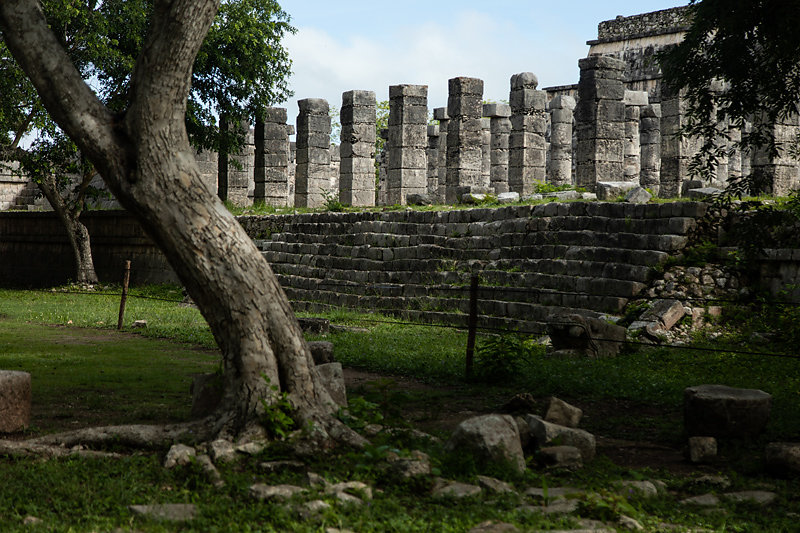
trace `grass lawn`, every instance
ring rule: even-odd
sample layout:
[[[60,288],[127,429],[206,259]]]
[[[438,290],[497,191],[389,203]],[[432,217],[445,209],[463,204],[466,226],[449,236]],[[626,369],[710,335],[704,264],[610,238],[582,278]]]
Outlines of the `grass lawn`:
[[[216,489],[198,466],[162,469],[163,453],[138,453],[117,459],[64,459],[47,461],[0,457],[0,531],[324,531],[328,527],[362,531],[467,531],[484,520],[508,521],[524,531],[578,528],[578,517],[613,522],[621,513],[634,517],[649,531],[667,531],[665,524],[716,531],[794,531],[800,510],[800,483],[763,476],[760,453],[767,441],[800,439],[800,361],[718,352],[639,350],[601,361],[551,359],[531,343],[511,341],[499,366],[514,373],[485,383],[466,382],[463,378],[465,333],[451,329],[407,326],[387,318],[341,312],[328,316],[333,322],[363,329],[330,333],[337,359],[365,376],[348,393],[355,410],[365,419],[398,426],[414,426],[444,437],[455,422],[475,413],[492,412],[515,392],[530,392],[543,406],[545,397],[555,394],[584,408],[584,427],[606,440],[599,445],[599,458],[577,472],[553,472],[532,468],[520,476],[499,468],[494,473],[522,492],[529,487],[571,486],[592,491],[581,497],[579,513],[565,516],[526,512],[521,507],[531,502],[519,494],[485,495],[456,502],[435,500],[428,495],[432,478],[400,483],[385,470],[386,455],[418,449],[430,454],[436,474],[473,483],[478,472],[468,461],[446,454],[442,445],[406,436],[379,436],[367,450],[305,458],[306,468],[332,481],[361,480],[379,490],[367,506],[337,505],[310,519],[300,514],[303,501],[319,498],[334,504],[331,497],[317,491],[282,504],[259,502],[248,495],[249,486],[255,482],[304,484],[304,474],[287,470],[269,474],[260,466],[264,461],[286,458],[286,448],[276,444],[258,455],[220,468],[226,486]],[[33,427],[23,436],[96,425],[175,422],[189,417],[191,374],[214,371],[220,362],[212,337],[198,310],[163,300],[181,300],[180,290],[173,287],[147,287],[133,293],[157,299],[129,298],[125,330],[116,332],[118,297],[97,294],[75,295],[60,290],[39,292],[0,290],[0,368],[29,371],[33,377]],[[773,394],[773,416],[767,435],[759,442],[723,444],[720,463],[696,468],[680,462],[682,423],[680,409],[684,386],[713,383],[764,389]],[[778,500],[763,510],[744,503],[723,503],[716,513],[676,504],[682,498],[716,490],[696,481],[699,474],[727,475],[733,491],[765,487],[778,493]],[[195,503],[200,515],[192,522],[176,525],[132,516],[128,504]],[[619,480],[657,479],[666,481],[670,494],[654,499],[620,496]],[[743,327],[713,341],[717,347],[732,341],[739,348],[755,348],[748,340],[752,332]],[[499,352],[483,339],[484,355],[497,357]],[[130,330],[135,319],[147,319],[147,329]],[[632,443],[632,452],[624,455],[622,443]],[[677,458],[675,465],[662,459],[666,456]],[[773,350],[786,350],[777,339]]]

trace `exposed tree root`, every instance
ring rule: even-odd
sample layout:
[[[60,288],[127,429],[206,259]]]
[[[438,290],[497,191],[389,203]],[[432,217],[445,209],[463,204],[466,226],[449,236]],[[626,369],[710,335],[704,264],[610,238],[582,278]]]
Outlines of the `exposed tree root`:
[[[120,457],[121,454],[94,450],[85,448],[103,449],[113,445],[136,449],[153,450],[164,449],[179,442],[196,444],[222,438],[232,440],[230,435],[220,433],[218,419],[210,417],[205,419],[180,424],[162,425],[129,425],[86,428],[19,441],[0,440],[0,455],[51,458],[71,456],[90,457]],[[334,417],[318,415],[303,418],[312,421],[312,430],[298,438],[298,450],[305,444],[318,452],[342,445],[361,449],[368,443],[366,439]],[[254,423],[238,435],[238,443],[262,439],[265,433],[261,427]]]
[[[38,457],[48,459],[71,456],[99,458],[117,458],[122,456],[117,453],[105,452],[83,449],[79,446],[71,448],[55,445],[37,444],[30,441],[18,441],[0,440],[0,455],[23,457]]]

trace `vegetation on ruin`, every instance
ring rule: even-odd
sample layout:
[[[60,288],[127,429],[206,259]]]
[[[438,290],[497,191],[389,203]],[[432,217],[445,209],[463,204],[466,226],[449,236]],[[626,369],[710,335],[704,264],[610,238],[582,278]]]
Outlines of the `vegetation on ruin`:
[[[724,127],[727,123],[742,130],[742,139],[733,144],[733,149],[755,151],[762,149],[776,156],[780,148],[796,153],[798,143],[784,138],[777,139],[774,124],[780,124],[800,110],[800,36],[796,30],[800,17],[796,6],[782,0],[690,0],[690,28],[682,43],[667,49],[659,55],[665,83],[674,94],[684,90],[687,100],[687,122],[682,133],[703,138],[702,149],[693,162],[694,171],[711,172],[728,149],[725,145],[732,141]],[[753,191],[763,191],[758,176],[753,176]],[[744,128],[745,121],[754,121],[751,131]]]
[[[515,392],[531,392],[542,407],[547,396],[556,395],[581,406],[585,413],[583,427],[606,438],[649,442],[659,453],[673,453],[682,440],[680,407],[683,387],[709,381],[759,388],[774,394],[773,415],[767,436],[757,442],[722,447],[723,462],[701,471],[728,475],[737,491],[765,484],[782,495],[766,514],[744,504],[723,504],[724,512],[711,514],[675,503],[681,498],[706,492],[712,487],[694,481],[700,476],[655,460],[648,468],[619,466],[601,451],[601,456],[579,472],[547,472],[532,467],[523,477],[501,470],[493,473],[519,488],[569,486],[596,491],[582,498],[580,517],[611,520],[620,514],[631,515],[653,532],[664,522],[719,531],[790,531],[800,492],[798,482],[762,477],[760,451],[766,441],[800,439],[799,360],[733,353],[737,351],[769,351],[791,353],[798,340],[792,324],[800,320],[798,308],[771,305],[765,301],[750,308],[728,310],[727,318],[695,339],[696,347],[717,348],[713,352],[635,347],[617,358],[600,360],[550,359],[533,340],[510,336],[482,337],[478,351],[485,357],[504,357],[510,364],[488,366],[475,383],[463,380],[465,333],[451,328],[414,326],[389,317],[340,311],[326,315],[333,323],[350,327],[327,335],[344,366],[372,373],[348,392],[352,407],[346,421],[359,430],[368,422],[406,427],[410,424],[445,439],[453,422],[475,413],[493,412]],[[220,468],[225,487],[215,489],[199,465],[163,470],[163,453],[139,453],[115,459],[68,458],[45,461],[3,457],[4,486],[0,493],[0,524],[4,531],[91,531],[133,528],[139,531],[317,531],[331,526],[361,531],[426,531],[435,523],[440,531],[465,531],[485,520],[507,521],[527,530],[578,527],[575,518],[524,513],[520,496],[487,495],[455,503],[436,500],[427,495],[433,478],[401,483],[383,469],[385,455],[421,450],[431,455],[436,475],[475,483],[476,467],[463,457],[450,456],[437,444],[405,435],[383,436],[362,451],[338,451],[335,460],[323,455],[306,461],[310,469],[332,481],[359,479],[380,490],[368,506],[335,506],[315,518],[304,518],[297,512],[301,498],[287,504],[256,502],[247,491],[253,482],[304,484],[302,474],[287,471],[268,475],[259,465],[264,461],[287,458],[287,449],[278,443],[256,456]],[[117,297],[97,294],[117,292],[119,287],[103,287],[77,295],[75,286],[48,291],[0,291],[0,342],[4,368],[30,370],[34,381],[34,416],[29,435],[109,422],[169,422],[188,417],[191,374],[215,371],[220,361],[207,327],[196,309],[177,303],[184,296],[177,286],[135,288],[129,301],[125,330],[116,333]],[[188,525],[173,525],[132,517],[128,504],[198,503],[201,515]],[[673,495],[653,500],[621,497],[613,487],[622,479],[664,479]],[[148,319],[146,329],[130,329],[133,319]],[[499,382],[491,380],[504,370],[514,372]],[[28,515],[42,522],[22,525]]]

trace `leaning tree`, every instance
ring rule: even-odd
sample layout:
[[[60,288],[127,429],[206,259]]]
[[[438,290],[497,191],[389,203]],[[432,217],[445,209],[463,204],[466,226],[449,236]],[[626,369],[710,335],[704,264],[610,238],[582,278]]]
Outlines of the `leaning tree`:
[[[196,437],[238,436],[257,426],[263,399],[274,398],[271,385],[289,397],[297,421],[312,422],[317,433],[358,444],[358,438],[335,419],[333,402],[317,375],[306,341],[284,293],[269,266],[246,233],[200,177],[185,122],[193,63],[221,0],[155,0],[145,42],[133,68],[124,108],[114,112],[102,103],[79,74],[49,27],[38,0],[5,0],[0,3],[0,27],[7,46],[31,80],[51,116],[73,140],[98,171],[121,204],[136,217],[167,258],[206,319],[221,350],[223,361],[223,399],[215,415],[200,422],[173,427],[100,428],[42,440],[70,442],[110,437],[137,442],[166,441],[190,429]]]

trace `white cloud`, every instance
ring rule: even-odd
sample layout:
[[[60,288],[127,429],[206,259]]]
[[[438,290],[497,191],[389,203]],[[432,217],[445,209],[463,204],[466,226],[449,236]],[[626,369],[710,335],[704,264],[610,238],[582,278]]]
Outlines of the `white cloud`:
[[[513,20],[499,19],[478,11],[465,10],[451,16],[448,24],[433,22],[390,30],[379,40],[352,34],[339,40],[320,28],[300,27],[298,33],[287,38],[285,43],[293,61],[294,74],[290,81],[295,97],[288,104],[290,118],[297,115],[297,98],[326,98],[331,105],[341,106],[341,92],[354,89],[374,90],[379,100],[388,99],[388,86],[402,83],[425,84],[429,86],[429,108],[446,106],[448,79],[457,76],[468,76],[484,79],[486,99],[508,99],[510,75],[523,71],[534,71],[539,78],[541,87],[577,82],[577,59],[587,53],[584,41],[565,35],[553,23],[544,31],[524,31]],[[558,46],[553,42],[560,35]]]

